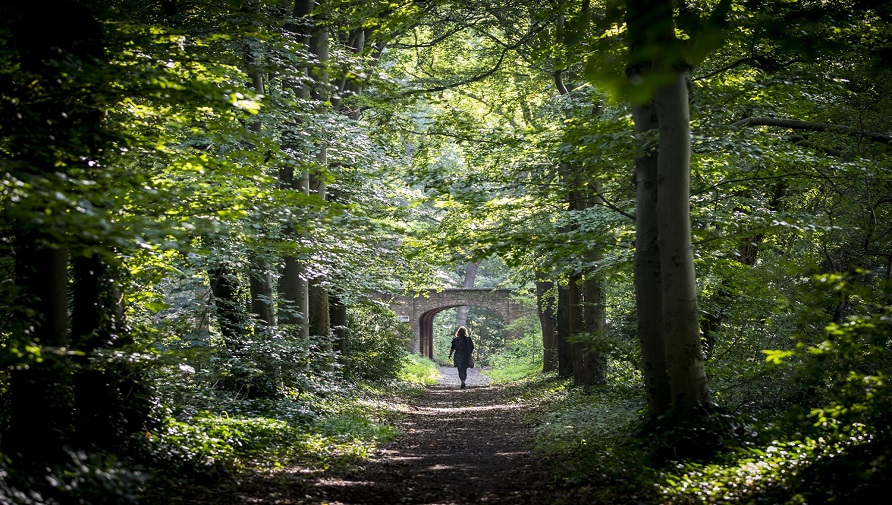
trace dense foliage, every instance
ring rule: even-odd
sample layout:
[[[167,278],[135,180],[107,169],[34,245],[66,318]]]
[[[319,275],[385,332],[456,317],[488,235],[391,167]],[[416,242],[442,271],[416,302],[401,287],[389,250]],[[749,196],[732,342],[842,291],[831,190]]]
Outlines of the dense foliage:
[[[882,2],[703,0],[668,2],[675,38],[647,57],[688,75],[690,126],[690,226],[701,342],[711,402],[692,416],[654,416],[645,399],[635,279],[637,163],[660,149],[653,131],[637,131],[633,115],[667,76],[658,69],[644,73],[624,15],[642,2],[353,2],[56,0],[0,6],[0,416],[0,501],[18,503],[131,503],[161,501],[183,481],[223,482],[236,472],[296,463],[317,469],[367,455],[376,442],[392,439],[395,393],[409,394],[436,376],[432,362],[406,354],[410,331],[374,294],[461,286],[464,265],[481,265],[477,286],[537,289],[541,317],[506,328],[494,313],[473,307],[466,321],[478,343],[478,363],[504,382],[552,367],[546,318],[561,319],[569,291],[588,310],[569,326],[568,346],[604,365],[583,388],[569,385],[566,370],[522,382],[548,406],[541,425],[543,453],[557,455],[555,469],[580,485],[611,485],[618,494],[675,503],[779,503],[856,502],[877,492],[892,473],[890,314],[892,286],[892,46],[892,11]],[[444,362],[457,314],[445,310],[435,321],[435,359]]]

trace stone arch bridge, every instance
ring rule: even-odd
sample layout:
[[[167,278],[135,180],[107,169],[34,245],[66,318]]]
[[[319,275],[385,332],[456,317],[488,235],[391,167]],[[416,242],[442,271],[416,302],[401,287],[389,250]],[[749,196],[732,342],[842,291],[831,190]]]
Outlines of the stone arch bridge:
[[[416,296],[409,296],[380,294],[378,297],[388,303],[401,322],[409,323],[412,329],[413,338],[409,345],[410,351],[433,358],[433,321],[437,314],[448,309],[463,306],[473,306],[486,308],[499,313],[507,327],[520,317],[533,313],[530,308],[514,300],[513,295],[520,293],[513,289],[463,288],[461,289],[447,289],[439,291],[433,289],[420,291]]]

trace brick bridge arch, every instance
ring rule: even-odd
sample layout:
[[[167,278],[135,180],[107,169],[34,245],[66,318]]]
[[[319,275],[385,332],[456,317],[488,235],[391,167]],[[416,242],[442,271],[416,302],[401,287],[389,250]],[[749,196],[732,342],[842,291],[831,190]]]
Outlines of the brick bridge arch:
[[[512,299],[516,291],[508,289],[464,288],[460,289],[449,289],[438,291],[433,289],[421,291],[415,296],[382,295],[400,320],[411,325],[413,337],[408,346],[411,351],[433,358],[433,321],[437,314],[448,309],[463,306],[473,306],[486,308],[495,311],[500,315],[507,326],[519,318],[532,313],[530,308]]]

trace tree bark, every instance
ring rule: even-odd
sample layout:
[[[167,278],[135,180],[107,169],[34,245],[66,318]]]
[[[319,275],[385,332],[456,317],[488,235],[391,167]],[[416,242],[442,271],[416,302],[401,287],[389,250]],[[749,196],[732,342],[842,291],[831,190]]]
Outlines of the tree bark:
[[[62,215],[69,210],[54,206],[53,197],[46,198],[40,195],[69,191],[66,187],[52,187],[50,174],[66,175],[70,167],[89,172],[88,160],[94,160],[103,138],[101,118],[106,89],[101,82],[85,82],[83,75],[101,69],[105,62],[102,26],[81,2],[58,1],[46,4],[13,1],[4,12],[14,21],[8,24],[13,41],[4,51],[21,76],[3,81],[5,86],[15,84],[13,93],[27,91],[27,96],[10,95],[18,100],[4,100],[14,108],[9,112],[18,118],[17,128],[4,132],[12,159],[3,169],[35,184],[22,208],[10,209],[15,256],[16,317],[10,335],[4,337],[5,344],[25,350],[28,345],[40,346],[38,359],[25,358],[11,370],[8,379],[8,425],[3,426],[2,448],[21,468],[31,465],[40,470],[61,457],[72,433],[73,390],[71,384],[71,364],[63,352],[69,345],[68,251],[71,241]]]
[[[672,405],[682,416],[711,403],[705,372],[698,323],[697,293],[691,237],[690,212],[690,133],[687,77],[685,72],[677,72],[672,83],[657,89],[655,103],[659,124],[658,196],[657,211],[659,229],[663,327],[666,340],[666,359],[672,394]]]
[[[583,314],[583,321],[585,332],[598,338],[603,338],[606,330],[606,290],[602,279],[596,277],[586,279],[583,284],[583,297],[584,301]],[[590,373],[587,377],[580,377],[580,382],[584,384],[605,384],[607,379],[607,355],[601,350],[589,348],[586,366]]]
[[[329,297],[330,320],[332,329],[337,347],[340,363],[345,366],[349,363],[349,338],[348,315],[347,307],[342,301],[340,297],[330,292]]]
[[[668,388],[670,407],[678,417],[694,417],[700,407],[708,407],[710,402],[699,338],[697,298],[690,225],[690,130],[686,70],[682,45],[676,38],[672,0],[628,0],[626,16],[629,51],[628,70],[630,85],[638,91],[634,112],[637,132],[653,130],[654,117],[659,131],[655,179],[649,154],[638,158],[636,168],[639,207],[638,228],[636,232],[636,299],[642,305],[637,308],[641,335],[645,382],[651,415],[658,415],[666,411],[666,392]],[[654,290],[656,280],[655,253],[659,259],[659,289]],[[663,383],[662,360],[669,387]],[[658,333],[654,313],[661,318]],[[653,250],[655,229],[658,252]],[[657,347],[661,339],[665,345]]]
[[[251,310],[255,320],[264,326],[274,326],[276,323],[274,305],[274,292],[273,279],[269,263],[261,254],[256,253],[251,255],[249,282],[249,287],[251,295]],[[261,94],[265,92],[264,79],[261,66],[260,55],[248,50],[245,58],[253,89],[256,93]],[[260,133],[262,129],[262,122],[258,119],[249,124],[249,129],[254,133]]]
[[[567,289],[568,295],[568,310],[569,330],[571,337],[579,337],[588,333],[588,328],[585,321],[585,311],[584,307],[587,302],[583,296],[583,281],[580,275],[576,274],[570,276]],[[592,351],[591,346],[585,342],[572,342],[570,346],[573,379],[576,385],[591,385],[596,383],[596,373],[595,369],[596,353]]]
[[[642,372],[649,412],[654,417],[665,413],[671,405],[671,393],[666,367],[666,354],[662,320],[662,296],[657,214],[657,147],[644,145],[635,162],[636,204],[636,230],[634,264],[634,278],[638,332],[642,358]],[[659,125],[652,102],[633,106],[633,115],[636,133],[641,135],[656,131]]]
[[[560,285],[558,287],[558,301],[556,315],[557,325],[558,376],[564,378],[570,378],[573,374],[572,353],[569,338],[571,334],[569,304],[570,301],[568,288]]]
[[[473,288],[475,285],[476,277],[479,265],[477,262],[470,262],[466,264],[463,288],[468,289]],[[461,306],[456,309],[456,327],[466,326],[468,322],[468,318],[469,306]]]
[[[126,316],[120,284],[121,271],[116,259],[93,250],[72,258],[72,325],[71,348],[84,354],[74,358],[73,382],[75,390],[75,428],[78,441],[84,446],[96,447],[110,450],[123,445],[131,433],[145,431],[151,410],[150,395],[144,383],[144,376],[138,365],[126,360],[107,361],[98,367],[91,359],[100,349],[125,349],[135,343]]]
[[[241,339],[245,332],[247,321],[241,303],[238,298],[238,280],[236,274],[224,265],[218,265],[208,271],[212,299],[220,331],[226,348],[235,354],[239,352]]]
[[[556,311],[555,301],[551,294],[555,284],[551,281],[537,280],[536,285],[537,311],[542,331],[543,345],[543,372],[549,372],[557,369],[558,357]]]
[[[44,241],[36,234],[25,234],[18,237],[15,267],[16,284],[19,288],[16,305],[25,310],[16,336],[25,344],[35,343],[46,347],[41,353],[41,361],[11,370],[9,374],[9,422],[0,438],[3,452],[19,463],[39,465],[58,460],[62,455],[62,450],[73,430],[70,414],[74,403],[68,365],[62,357],[52,353],[52,348],[65,348],[68,344],[68,300],[67,249],[58,246],[40,245]]]
[[[251,307],[254,318],[264,326],[270,327],[276,325],[276,317],[274,309],[274,292],[271,268],[268,262],[264,259],[255,257],[251,263],[250,283],[251,299]]]
[[[309,287],[305,262],[292,253],[283,257],[283,269],[278,288],[279,297],[278,320],[280,324],[293,325],[297,328],[298,337],[308,339],[310,333],[308,317],[309,311]],[[295,173],[292,165],[279,170],[279,186],[309,195],[309,172]],[[292,16],[297,19],[306,19],[313,13],[313,0],[295,0]],[[293,31],[303,47],[309,50],[311,31],[303,26],[286,25],[286,29]],[[292,87],[295,94],[300,100],[308,100],[310,96],[309,85],[299,82]],[[286,225],[285,235],[295,241],[299,240],[293,222]],[[304,74],[303,79],[308,75],[308,68],[304,67]],[[295,123],[294,128],[300,128]]]
[[[879,143],[892,144],[892,136],[877,132],[870,132],[855,128],[839,125],[773,117],[749,117],[731,124],[732,127],[755,126],[773,126],[783,128],[840,134],[861,137]]]
[[[311,335],[317,335],[327,337],[331,335],[330,315],[327,284],[327,279],[321,275],[309,279],[308,297],[309,301],[309,331]],[[326,69],[329,59],[329,39],[328,28],[323,24],[316,24],[309,45],[310,52],[315,55],[318,65],[315,71],[315,80],[316,84],[312,92],[313,99],[321,104],[326,102],[330,93],[328,89],[328,73]],[[321,138],[315,158],[320,172],[310,174],[310,193],[316,193],[321,200],[326,200],[327,192],[327,176],[328,156],[326,139]],[[318,112],[325,113],[326,106],[320,104]]]

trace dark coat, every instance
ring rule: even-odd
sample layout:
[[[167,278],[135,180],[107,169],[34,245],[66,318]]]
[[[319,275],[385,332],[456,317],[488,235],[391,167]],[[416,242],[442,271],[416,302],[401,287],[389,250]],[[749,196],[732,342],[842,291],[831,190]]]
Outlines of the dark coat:
[[[471,366],[472,351],[474,350],[474,345],[472,339],[469,337],[455,337],[452,341],[451,348],[454,353],[454,366],[457,368],[467,368]]]

